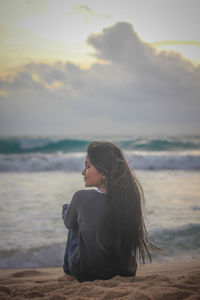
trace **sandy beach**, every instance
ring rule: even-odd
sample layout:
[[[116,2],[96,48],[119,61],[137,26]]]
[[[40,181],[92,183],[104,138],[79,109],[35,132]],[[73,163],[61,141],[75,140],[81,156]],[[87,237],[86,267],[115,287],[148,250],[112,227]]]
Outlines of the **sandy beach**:
[[[0,299],[4,300],[13,299],[39,299],[62,300],[67,299],[80,300],[99,299],[103,300],[112,299],[140,299],[145,300],[168,299],[172,300],[179,299],[187,299],[189,300],[200,299],[200,262],[172,262],[170,263],[155,263],[142,266],[138,268],[137,276],[128,278],[117,276],[109,280],[96,280],[92,282],[86,282],[80,283],[76,281],[71,282],[67,281],[63,282],[56,279],[64,273],[61,268],[26,269],[4,270],[0,270]]]

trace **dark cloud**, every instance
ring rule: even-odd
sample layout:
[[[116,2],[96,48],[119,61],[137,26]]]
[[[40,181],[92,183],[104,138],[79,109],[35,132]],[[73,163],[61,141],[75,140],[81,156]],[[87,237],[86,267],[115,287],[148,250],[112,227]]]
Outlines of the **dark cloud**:
[[[0,82],[3,90],[10,91],[7,95],[3,94],[0,104],[0,125],[6,132],[6,125],[12,131],[13,124],[20,129],[24,125],[27,130],[39,132],[51,131],[53,133],[74,132],[95,133],[95,129],[102,133],[108,133],[108,131],[129,133],[141,130],[137,133],[174,133],[197,133],[199,128],[200,98],[200,67],[196,67],[190,62],[177,53],[173,52],[158,52],[152,47],[141,40],[134,30],[131,24],[122,22],[105,29],[100,34],[93,34],[88,37],[88,43],[95,48],[97,58],[109,62],[105,64],[94,64],[89,70],[84,70],[71,62],[58,62],[53,65],[32,63],[25,66],[11,79],[5,78]],[[28,115],[31,122],[24,115]]]
[[[61,82],[65,81],[66,77],[65,71],[63,67],[62,69],[62,64],[58,62],[58,63],[53,65],[43,64],[38,64],[34,63],[28,64],[23,68],[32,74],[34,74],[38,76],[41,80],[49,84],[51,84],[55,81],[59,81]]]
[[[155,49],[150,46],[139,39],[138,35],[135,33],[131,24],[122,22],[124,23],[118,23],[112,27],[103,30],[102,34],[91,35],[88,39],[88,41],[96,50],[97,57],[101,59],[110,61],[112,64],[117,65],[120,71],[120,66],[126,74],[125,78],[130,80],[130,86],[136,88],[136,94],[139,90],[140,94],[145,96],[147,94],[152,97],[159,97],[163,98],[171,96],[175,96],[185,90],[190,91],[186,88],[191,85],[199,92],[199,83],[200,79],[199,72],[199,68],[195,68],[189,61],[184,59],[180,54],[173,52],[168,52],[164,51],[157,53]],[[129,79],[127,77],[129,71]],[[172,99],[168,98],[169,102]],[[146,97],[144,99],[146,102]]]
[[[143,65],[149,53],[151,54],[153,52],[153,48],[150,47],[146,44],[142,42],[134,31],[132,25],[128,23],[122,22],[118,23],[112,27],[103,30],[102,34],[93,34],[88,37],[88,43],[92,45],[96,50],[96,54],[98,58],[111,61],[119,64],[120,62],[122,65],[135,66],[133,65],[139,66]],[[139,59],[142,58],[143,60]]]

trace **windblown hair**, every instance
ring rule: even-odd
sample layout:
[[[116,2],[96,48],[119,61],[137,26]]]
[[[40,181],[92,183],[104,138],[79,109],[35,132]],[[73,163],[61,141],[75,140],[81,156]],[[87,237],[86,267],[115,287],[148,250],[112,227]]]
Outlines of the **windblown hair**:
[[[101,223],[97,235],[97,241],[100,247],[109,253],[115,253],[122,265],[122,268],[133,266],[138,258],[140,262],[145,263],[145,254],[151,259],[150,250],[155,251],[159,249],[154,244],[148,234],[144,221],[142,206],[144,199],[143,191],[137,179],[131,171],[120,149],[114,144],[107,142],[92,142],[88,147],[87,153],[91,162],[99,172],[101,172],[105,175],[108,200],[108,207]]]

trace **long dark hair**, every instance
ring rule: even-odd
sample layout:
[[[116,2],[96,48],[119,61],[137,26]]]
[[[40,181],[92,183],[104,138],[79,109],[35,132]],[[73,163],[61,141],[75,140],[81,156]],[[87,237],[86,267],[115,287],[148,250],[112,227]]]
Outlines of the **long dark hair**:
[[[99,172],[101,172],[105,175],[106,181],[106,187],[108,199],[108,206],[97,234],[97,240],[100,246],[106,251],[116,255],[120,260],[123,266],[128,267],[134,264],[137,259],[141,262],[145,263],[145,254],[151,259],[150,249],[154,251],[158,249],[154,244],[148,234],[144,221],[142,206],[144,200],[144,196],[142,188],[137,178],[131,171],[119,147],[109,142],[92,142],[88,147],[87,153],[91,162]]]

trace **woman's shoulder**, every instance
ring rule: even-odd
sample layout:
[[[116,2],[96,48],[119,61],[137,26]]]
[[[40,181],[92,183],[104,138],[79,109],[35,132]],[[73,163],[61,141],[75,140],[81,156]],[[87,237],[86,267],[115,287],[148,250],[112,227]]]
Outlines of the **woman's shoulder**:
[[[96,194],[98,192],[94,189],[89,189],[87,190],[80,190],[76,191],[73,197],[78,198],[82,197],[86,197],[91,196]]]
[[[93,199],[95,198],[95,194],[97,193],[94,189],[91,189],[87,190],[80,190],[76,191],[74,195],[73,196],[71,203],[74,206],[79,207],[80,205],[80,203],[84,203],[89,201],[87,200]]]
[[[73,199],[73,200],[78,201],[79,199],[83,200],[83,199],[87,200],[92,199],[106,198],[106,195],[97,191],[96,189],[86,189],[84,190],[79,190],[74,194]]]
[[[90,208],[95,206],[99,203],[101,203],[102,206],[104,202],[105,204],[106,199],[107,199],[104,194],[98,192],[97,190],[93,189],[87,189],[85,190],[81,190],[77,191],[74,195],[71,203],[74,208],[78,210],[77,211],[81,212],[83,208],[85,211],[85,208],[88,204]]]

